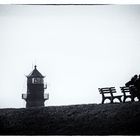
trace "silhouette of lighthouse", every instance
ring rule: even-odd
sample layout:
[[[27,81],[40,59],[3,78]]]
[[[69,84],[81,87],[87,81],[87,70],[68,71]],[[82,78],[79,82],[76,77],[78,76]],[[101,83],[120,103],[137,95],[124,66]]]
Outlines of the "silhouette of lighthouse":
[[[38,71],[36,67],[37,67],[35,64],[34,69],[27,77],[26,75],[27,79],[27,94],[22,94],[22,100],[23,98],[26,102],[26,108],[35,107],[44,107],[44,103],[46,99],[47,101],[49,98],[49,94],[44,94],[44,90],[47,89],[47,84],[44,88],[44,80],[45,76],[44,76]]]

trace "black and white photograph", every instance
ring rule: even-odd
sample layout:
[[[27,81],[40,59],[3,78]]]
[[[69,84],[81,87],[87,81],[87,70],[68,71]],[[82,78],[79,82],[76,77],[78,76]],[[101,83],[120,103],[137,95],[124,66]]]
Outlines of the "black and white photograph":
[[[0,136],[7,136],[12,135],[29,136],[31,135],[36,136],[95,136],[136,136],[140,135],[140,45],[140,5],[138,4],[73,4],[0,4]]]

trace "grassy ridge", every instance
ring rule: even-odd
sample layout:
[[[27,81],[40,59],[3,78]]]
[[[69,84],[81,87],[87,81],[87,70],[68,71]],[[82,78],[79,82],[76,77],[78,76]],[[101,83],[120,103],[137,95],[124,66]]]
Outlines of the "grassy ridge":
[[[134,103],[106,104],[91,104],[83,105],[61,106],[56,106],[40,108],[24,109],[0,109],[0,135],[140,135],[140,105],[139,101]]]

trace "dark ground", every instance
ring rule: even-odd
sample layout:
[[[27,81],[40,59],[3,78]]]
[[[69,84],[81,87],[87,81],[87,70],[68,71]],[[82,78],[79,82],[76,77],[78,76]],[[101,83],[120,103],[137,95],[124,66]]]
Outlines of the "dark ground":
[[[23,109],[0,109],[0,135],[140,135],[140,102],[133,102],[135,103],[128,102],[130,103],[102,104],[77,105],[69,106],[56,106],[41,108]]]

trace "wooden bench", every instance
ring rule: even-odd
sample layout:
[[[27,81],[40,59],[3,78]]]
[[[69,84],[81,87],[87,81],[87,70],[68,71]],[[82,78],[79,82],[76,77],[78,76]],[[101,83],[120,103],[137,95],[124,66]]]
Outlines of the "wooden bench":
[[[121,91],[123,94],[123,102],[125,103],[127,98],[130,98],[133,103],[135,97],[132,96],[130,92],[131,92],[131,89],[128,87],[120,87]]]
[[[102,104],[104,104],[104,101],[107,99],[109,99],[111,104],[112,102],[113,104],[113,100],[116,99],[117,99],[121,102],[123,101],[121,99],[122,95],[117,95],[119,96],[113,95],[117,92],[116,91],[115,87],[106,87],[104,88],[98,88],[99,92],[102,96]]]

